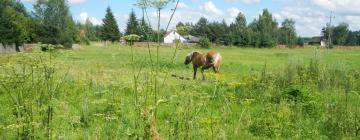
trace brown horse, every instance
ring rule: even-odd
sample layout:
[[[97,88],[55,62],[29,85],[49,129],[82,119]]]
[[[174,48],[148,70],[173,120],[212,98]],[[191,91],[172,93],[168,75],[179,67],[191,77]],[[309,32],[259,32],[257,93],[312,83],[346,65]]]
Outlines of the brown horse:
[[[185,59],[185,65],[187,65],[191,63],[192,61],[194,71],[194,75],[193,79],[197,79],[196,78],[197,69],[201,67],[201,71],[203,78],[205,81],[204,70],[211,68],[213,68],[213,70],[215,73],[219,73],[221,63],[222,59],[221,55],[217,52],[213,51],[210,51],[205,55],[199,52],[193,52],[188,54]]]

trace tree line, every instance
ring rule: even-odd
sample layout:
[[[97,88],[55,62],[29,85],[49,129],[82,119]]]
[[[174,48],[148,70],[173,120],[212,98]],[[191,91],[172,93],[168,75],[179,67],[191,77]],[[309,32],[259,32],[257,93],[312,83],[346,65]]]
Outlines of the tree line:
[[[24,43],[39,43],[61,45],[65,47],[70,48],[74,42],[75,43],[87,42],[91,40],[99,40],[116,41],[120,40],[121,34],[114,16],[110,8],[107,8],[106,14],[103,20],[103,25],[99,26],[94,26],[88,19],[85,24],[76,23],[70,13],[68,4],[66,0],[37,0],[33,6],[34,11],[28,12],[20,0],[0,0],[0,42],[5,46],[15,44],[18,51],[19,51],[19,46]]]
[[[129,35],[138,35],[141,41],[157,41],[157,31],[153,30],[152,27],[146,17],[138,18],[133,10],[130,13],[124,33],[120,31],[114,15],[109,6],[106,10],[106,14],[102,25],[94,25],[88,18],[85,23],[76,23],[70,13],[68,4],[66,0],[37,0],[34,5],[33,11],[28,12],[20,0],[0,0],[0,42],[5,45],[8,44],[14,44],[18,47],[23,43],[31,43],[60,44],[66,47],[70,47],[74,43],[88,43],[91,41],[119,41],[121,37]],[[211,22],[202,16],[196,24],[179,22],[176,26],[177,32],[182,35],[191,35],[202,38],[205,38],[213,43],[225,45],[257,47],[261,48],[268,47],[273,47],[280,44],[289,46],[304,45],[304,38],[298,36],[295,29],[295,22],[291,19],[285,19],[280,25],[268,10],[264,9],[260,16],[248,24],[244,14],[239,13],[232,24],[227,24],[224,20],[220,22],[216,21]],[[330,32],[332,38],[331,42],[336,45],[360,45],[360,31],[349,31],[349,24],[343,23],[336,26],[327,26],[322,29],[323,38],[327,38]],[[161,37],[165,34],[165,30],[160,30]]]
[[[265,47],[272,47],[281,44],[290,46],[294,46],[299,44],[302,45],[303,43],[300,37],[298,37],[295,28],[295,22],[290,19],[286,19],[282,22],[280,28],[277,21],[273,17],[271,13],[266,9],[265,9],[259,17],[248,24],[244,14],[240,12],[235,19],[235,21],[229,25],[224,20],[221,22],[215,21],[211,22],[204,17],[200,18],[196,24],[188,23],[178,23],[176,27],[177,31],[182,35],[191,35],[203,38],[208,38],[211,42],[219,44],[228,45],[240,46]]]
[[[352,31],[349,29],[349,25],[346,23],[341,23],[336,26],[332,26],[328,25],[327,26],[322,28],[322,32],[323,38],[324,40],[329,41],[329,37],[330,39],[331,44],[336,45],[345,46],[359,46],[360,44],[360,31]]]

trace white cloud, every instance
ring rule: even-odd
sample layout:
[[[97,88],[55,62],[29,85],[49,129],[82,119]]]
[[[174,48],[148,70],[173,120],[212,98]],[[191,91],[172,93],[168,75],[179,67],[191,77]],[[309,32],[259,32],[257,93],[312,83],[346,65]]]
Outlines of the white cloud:
[[[296,22],[296,25],[297,33],[302,36],[309,36],[320,35],[321,31],[321,28],[326,25],[327,21],[327,18],[325,13],[314,10],[311,8],[297,7],[299,8],[293,7],[286,7],[281,11],[273,14],[279,23],[280,22],[287,18],[292,19]]]
[[[84,12],[80,13],[80,14],[78,18],[79,22],[81,23],[85,23],[88,18],[92,24],[97,25],[101,25],[102,23],[102,21],[94,17],[89,17],[88,13],[87,12]]]
[[[260,0],[228,0],[226,1],[233,2],[239,2],[247,4],[255,4],[260,3]]]
[[[233,18],[237,17],[237,16],[241,11],[237,8],[231,7],[233,8],[231,8],[227,10],[231,17]]]
[[[311,0],[311,2],[317,6],[318,6],[323,9],[328,10],[332,10],[336,12],[345,13],[359,13],[360,11],[360,1],[358,0]]]
[[[182,2],[179,2],[178,7],[180,9],[182,9],[189,8],[189,6]]]
[[[71,4],[82,4],[86,2],[88,0],[69,0],[67,1]]]
[[[204,8],[207,12],[217,15],[223,15],[223,12],[215,6],[213,2],[211,1],[207,2],[206,2],[204,6]]]
[[[88,1],[86,0],[69,0],[67,1],[71,4],[82,4]],[[27,2],[33,2],[36,0],[22,0],[20,1]]]
[[[330,0],[332,1],[324,0],[313,0],[293,1],[295,0],[287,1],[277,0],[278,2],[282,2],[285,6],[280,11],[273,14],[276,19],[280,22],[286,18],[290,18],[294,20],[296,24],[297,33],[302,36],[313,36],[321,34],[321,30],[328,22],[329,24],[330,11],[333,11],[333,16],[335,16],[335,19],[333,19],[333,25],[336,25],[342,22],[348,23],[351,30],[360,30],[360,9],[357,7],[360,7],[360,1],[342,0]]]

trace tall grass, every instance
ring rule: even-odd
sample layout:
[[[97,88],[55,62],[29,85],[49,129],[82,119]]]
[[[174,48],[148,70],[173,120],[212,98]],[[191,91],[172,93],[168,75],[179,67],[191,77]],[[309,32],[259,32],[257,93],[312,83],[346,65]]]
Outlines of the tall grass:
[[[91,76],[79,79],[67,73],[72,69],[56,61],[56,56],[51,55],[51,63],[49,53],[36,53],[32,54],[19,54],[15,56],[9,56],[0,65],[0,139],[153,139],[161,137],[165,139],[262,139],[266,138],[277,139],[356,139],[360,137],[360,112],[358,108],[360,104],[360,72],[343,68],[343,64],[326,64],[316,57],[309,62],[304,62],[297,60],[291,60],[284,68],[277,71],[268,71],[266,65],[262,70],[243,75],[239,78],[234,80],[225,79],[216,75],[207,74],[209,81],[205,82],[197,81],[182,81],[174,85],[164,83],[155,105],[152,101],[154,97],[154,88],[153,72],[141,69],[142,65],[148,64],[148,60],[139,62],[133,59],[132,68],[133,80],[130,85],[116,80],[117,74],[110,75],[113,80],[99,82]],[[155,121],[154,112],[156,108],[157,116]]]

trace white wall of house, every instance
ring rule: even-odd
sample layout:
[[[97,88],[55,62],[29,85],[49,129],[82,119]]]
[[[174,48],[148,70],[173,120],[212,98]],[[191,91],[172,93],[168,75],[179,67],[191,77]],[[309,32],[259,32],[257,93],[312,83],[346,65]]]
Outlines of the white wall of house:
[[[321,47],[326,47],[326,42],[323,40],[321,40],[321,44],[320,42]]]
[[[175,31],[171,31],[168,35],[167,33],[167,36],[164,37],[164,43],[168,44],[175,43],[176,40],[180,40],[180,43],[185,43],[186,41],[186,39],[176,32]]]

